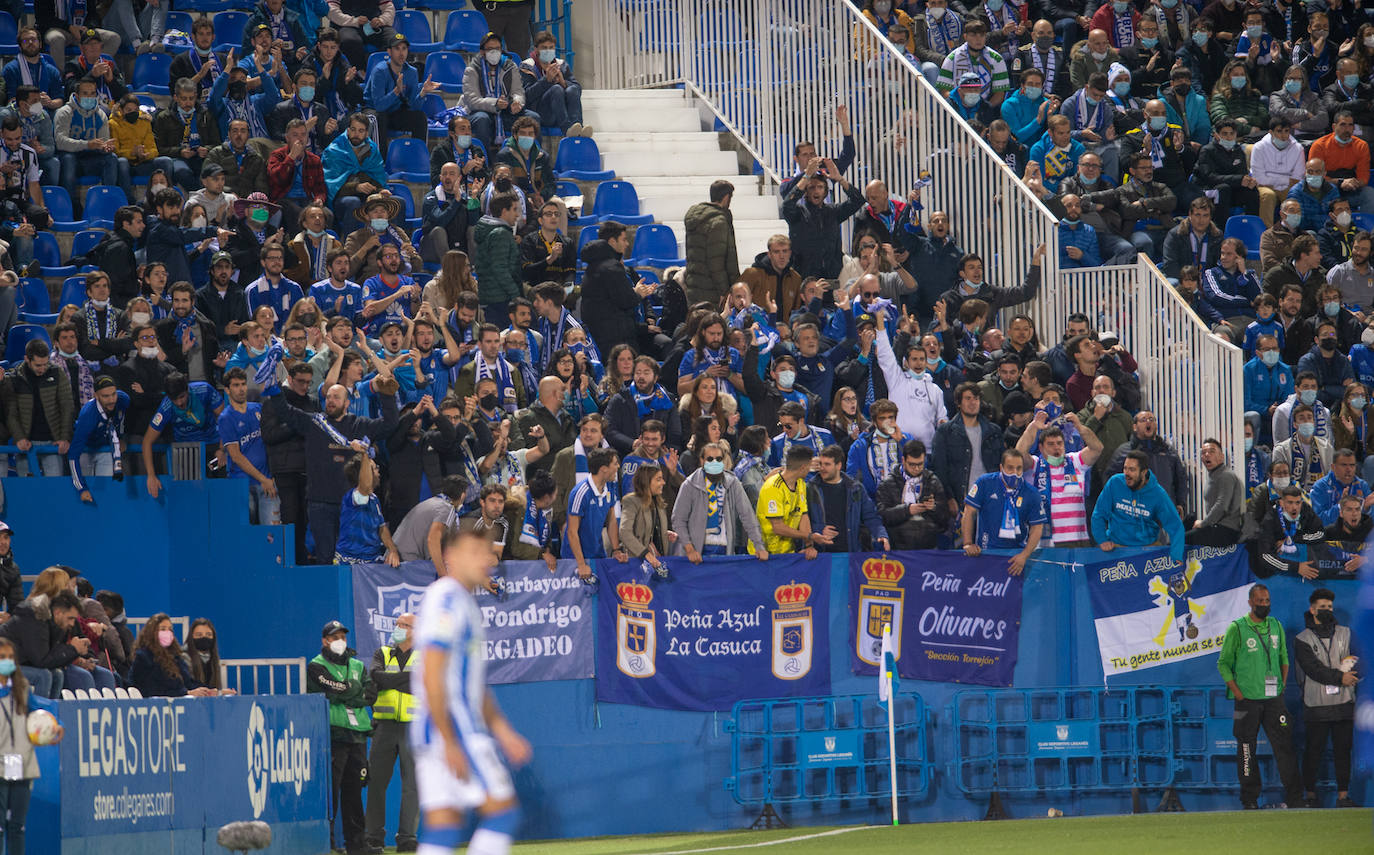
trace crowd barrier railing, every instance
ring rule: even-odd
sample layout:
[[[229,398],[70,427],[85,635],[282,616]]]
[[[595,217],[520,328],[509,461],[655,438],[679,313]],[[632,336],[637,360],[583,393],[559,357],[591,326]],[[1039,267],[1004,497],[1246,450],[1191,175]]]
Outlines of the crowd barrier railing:
[[[221,661],[221,686],[245,695],[280,695],[305,693],[306,668],[307,661],[305,657],[289,658],[266,658],[232,659]]]

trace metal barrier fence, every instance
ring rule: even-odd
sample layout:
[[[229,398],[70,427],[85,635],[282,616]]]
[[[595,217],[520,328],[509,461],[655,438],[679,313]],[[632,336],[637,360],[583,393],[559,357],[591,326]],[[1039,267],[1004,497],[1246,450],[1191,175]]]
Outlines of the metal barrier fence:
[[[887,714],[874,695],[843,695],[827,697],[750,700],[737,703],[724,729],[732,735],[732,771],[724,786],[740,804],[766,804],[833,799],[891,797]],[[929,787],[931,776],[926,728],[926,706],[916,693],[898,693],[893,710],[896,736],[897,796],[921,798]]]
[[[225,688],[233,689],[241,694],[254,695],[305,694],[306,657],[284,658],[231,659],[221,661],[221,685]]]

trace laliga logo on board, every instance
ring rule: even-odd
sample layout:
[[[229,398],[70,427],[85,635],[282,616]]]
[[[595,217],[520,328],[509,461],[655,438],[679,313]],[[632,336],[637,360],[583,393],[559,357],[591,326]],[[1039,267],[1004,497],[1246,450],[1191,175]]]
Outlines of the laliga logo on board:
[[[655,612],[647,607],[654,597],[653,592],[647,585],[635,582],[623,582],[616,586],[616,593],[621,603],[617,607],[617,668],[629,676],[635,678],[648,678],[656,674],[656,639]]]
[[[810,672],[814,634],[812,619],[812,609],[806,604],[813,592],[810,584],[794,582],[777,587],[773,595],[779,607],[773,611],[772,673],[782,680],[798,680]]]
[[[248,788],[254,819],[260,818],[265,810],[269,785],[273,783],[294,784],[295,795],[301,795],[304,783],[310,781],[312,776],[310,738],[295,738],[294,723],[275,733],[267,728],[263,709],[255,702],[251,708],[247,731]]]
[[[883,626],[890,624],[892,644],[895,658],[900,659],[902,616],[905,591],[899,585],[906,572],[903,564],[885,555],[880,558],[868,558],[860,568],[869,583],[860,585],[856,640],[856,653],[860,660],[875,667],[881,666]]]

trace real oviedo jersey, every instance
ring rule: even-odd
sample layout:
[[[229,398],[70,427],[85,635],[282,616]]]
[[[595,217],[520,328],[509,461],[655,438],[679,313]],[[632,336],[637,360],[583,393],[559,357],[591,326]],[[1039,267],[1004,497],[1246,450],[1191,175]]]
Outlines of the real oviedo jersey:
[[[416,700],[416,716],[412,725],[411,740],[416,747],[439,746],[442,740],[430,724],[429,703],[424,681],[425,653],[435,648],[449,653],[445,678],[446,706],[460,739],[487,732],[483,712],[486,685],[484,651],[485,635],[480,611],[472,594],[454,579],[446,576],[438,579],[428,587],[420,606],[416,628],[416,648],[419,658],[415,666],[411,684]]]

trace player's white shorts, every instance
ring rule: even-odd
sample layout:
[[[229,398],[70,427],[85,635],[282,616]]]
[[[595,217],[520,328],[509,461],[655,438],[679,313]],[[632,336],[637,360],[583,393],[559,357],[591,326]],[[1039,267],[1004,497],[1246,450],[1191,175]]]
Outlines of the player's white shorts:
[[[415,761],[420,807],[423,812],[445,808],[468,810],[479,806],[489,800],[502,801],[514,797],[513,784],[493,738],[485,733],[466,736],[463,741],[467,756],[469,776],[466,780],[455,777],[445,761],[442,742],[416,750]]]

